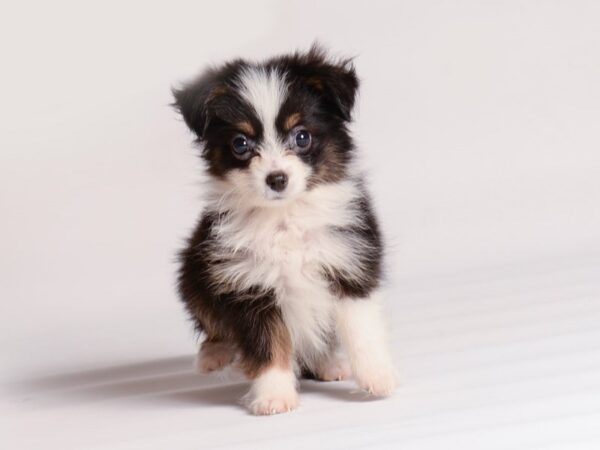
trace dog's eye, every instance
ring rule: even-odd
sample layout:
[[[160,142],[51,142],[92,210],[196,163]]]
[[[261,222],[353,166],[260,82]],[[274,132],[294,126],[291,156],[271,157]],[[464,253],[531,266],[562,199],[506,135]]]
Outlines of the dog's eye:
[[[311,136],[309,132],[305,129],[300,129],[295,132],[294,141],[296,146],[300,149],[307,149],[309,146],[311,142]]]
[[[233,151],[236,156],[245,156],[250,150],[250,145],[248,139],[242,135],[237,135],[232,141],[232,147]]]

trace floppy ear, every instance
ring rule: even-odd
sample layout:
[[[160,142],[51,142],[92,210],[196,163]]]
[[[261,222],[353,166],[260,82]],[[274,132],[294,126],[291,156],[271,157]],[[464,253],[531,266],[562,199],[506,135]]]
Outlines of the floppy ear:
[[[197,135],[199,139],[203,138],[209,120],[208,113],[208,108],[210,101],[224,92],[224,89],[219,82],[219,72],[213,69],[209,69],[197,79],[179,89],[171,89],[175,99],[173,106],[179,111],[188,127]]]
[[[328,58],[325,51],[317,45],[313,45],[307,54],[298,58],[298,65],[294,68],[298,71],[299,79],[308,89],[320,97],[325,107],[344,121],[350,121],[359,85],[358,79],[351,59],[333,60]]]

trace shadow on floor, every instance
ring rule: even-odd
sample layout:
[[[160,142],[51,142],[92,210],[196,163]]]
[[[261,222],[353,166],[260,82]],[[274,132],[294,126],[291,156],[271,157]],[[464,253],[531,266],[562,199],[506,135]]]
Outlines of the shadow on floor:
[[[14,385],[14,390],[23,404],[32,404],[36,406],[52,406],[104,402],[116,402],[122,405],[136,406],[154,404],[196,407],[200,405],[237,405],[248,389],[248,383],[240,375],[230,371],[216,375],[200,375],[193,370],[193,356],[181,356],[78,372],[72,372],[26,380]],[[302,380],[300,388],[305,395],[321,395],[344,401],[363,401],[368,400],[363,393],[353,392],[351,384],[331,382],[326,383],[309,380]]]
[[[39,406],[54,406],[62,404],[69,404],[114,401],[124,404],[162,403],[198,405],[203,404],[235,405],[248,387],[246,382],[238,376],[200,375],[193,370],[193,356],[181,356],[78,372],[71,372],[21,381],[10,387],[23,403],[33,403]]]

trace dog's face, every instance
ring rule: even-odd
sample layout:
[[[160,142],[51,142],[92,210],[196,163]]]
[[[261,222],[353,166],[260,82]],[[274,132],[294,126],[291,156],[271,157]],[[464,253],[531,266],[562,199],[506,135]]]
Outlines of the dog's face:
[[[209,174],[223,181],[230,192],[252,205],[271,205],[284,204],[319,184],[341,180],[346,174],[353,149],[353,145],[347,127],[354,104],[358,83],[353,67],[348,60],[331,62],[322,51],[314,46],[308,53],[279,57],[260,64],[237,60],[216,69],[210,69],[194,82],[174,92],[177,107],[203,147],[203,156],[207,162]]]

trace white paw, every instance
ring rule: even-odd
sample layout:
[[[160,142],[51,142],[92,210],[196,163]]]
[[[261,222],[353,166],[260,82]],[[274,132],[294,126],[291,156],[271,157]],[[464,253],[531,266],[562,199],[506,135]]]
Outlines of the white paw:
[[[356,381],[360,389],[364,390],[369,394],[378,397],[388,397],[392,395],[397,386],[397,377],[395,373],[392,369],[384,369],[382,370],[370,370],[367,372],[356,375]]]
[[[341,357],[333,357],[330,359],[326,360],[318,366],[316,372],[317,378],[323,381],[339,381],[349,379],[351,376],[351,369],[349,361],[345,358]]]
[[[221,369],[230,364],[235,359],[235,349],[229,345],[221,342],[207,342],[202,344],[200,351],[199,351],[196,363],[197,370],[202,373],[207,373]]]
[[[254,380],[250,391],[245,398],[250,412],[256,415],[267,415],[283,413],[291,411],[298,407],[298,394],[296,390],[296,380],[293,371],[276,368],[270,368]]]
[[[256,415],[270,415],[290,412],[298,407],[298,395],[295,391],[292,395],[269,396],[256,398],[249,403],[249,408],[252,413]]]

